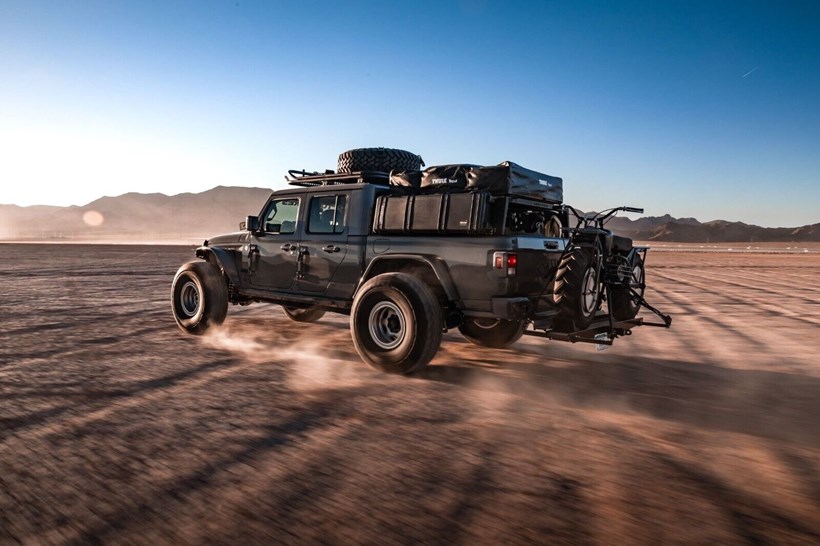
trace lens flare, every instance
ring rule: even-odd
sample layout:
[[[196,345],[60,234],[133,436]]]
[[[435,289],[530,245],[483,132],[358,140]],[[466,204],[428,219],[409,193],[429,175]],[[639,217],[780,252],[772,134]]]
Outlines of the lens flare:
[[[100,226],[104,221],[104,216],[100,212],[93,210],[89,210],[83,214],[83,219],[84,223],[90,226],[95,227]]]

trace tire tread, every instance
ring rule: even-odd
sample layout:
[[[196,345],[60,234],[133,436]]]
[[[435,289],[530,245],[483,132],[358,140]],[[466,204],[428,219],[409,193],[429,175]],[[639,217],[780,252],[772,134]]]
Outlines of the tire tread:
[[[420,156],[409,151],[389,148],[360,148],[346,151],[339,155],[337,166],[337,172],[344,173],[367,171],[389,172],[393,170],[402,171],[417,170],[424,164]]]

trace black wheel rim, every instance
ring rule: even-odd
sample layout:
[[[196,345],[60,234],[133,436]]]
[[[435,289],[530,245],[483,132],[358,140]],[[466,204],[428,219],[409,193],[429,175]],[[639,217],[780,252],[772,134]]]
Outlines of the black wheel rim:
[[[396,304],[390,301],[383,301],[375,305],[369,314],[368,323],[368,327],[371,338],[378,347],[385,350],[392,350],[399,346],[405,337],[406,327],[404,315]]]
[[[179,292],[179,301],[181,313],[186,317],[190,318],[196,315],[199,309],[201,300],[200,295],[199,288],[193,280],[189,280],[184,283]]]

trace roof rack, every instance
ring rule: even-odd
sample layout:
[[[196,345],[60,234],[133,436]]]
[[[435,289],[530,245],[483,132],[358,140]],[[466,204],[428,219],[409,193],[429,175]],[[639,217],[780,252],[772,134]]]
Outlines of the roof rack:
[[[389,181],[389,173],[377,171],[363,171],[347,173],[336,173],[332,171],[326,171],[325,173],[309,172],[302,170],[289,170],[286,179],[290,185],[309,187],[343,184],[386,183]]]

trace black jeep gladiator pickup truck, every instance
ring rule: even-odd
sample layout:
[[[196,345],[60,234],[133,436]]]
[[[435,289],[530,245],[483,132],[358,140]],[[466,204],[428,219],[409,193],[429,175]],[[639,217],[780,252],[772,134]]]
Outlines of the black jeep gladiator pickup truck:
[[[448,165],[424,168],[420,157],[401,150],[366,147],[341,154],[337,172],[313,173],[289,170],[290,189],[273,192],[257,216],[249,216],[236,233],[211,238],[195,251],[199,259],[181,266],[172,284],[172,306],[177,325],[187,333],[200,334],[225,320],[228,305],[268,302],[282,305],[289,318],[302,322],[316,321],[327,311],[349,314],[354,345],[364,361],[375,368],[392,373],[411,373],[424,368],[437,352],[444,331],[456,327],[470,342],[489,347],[506,347],[525,334],[572,342],[583,341],[607,345],[641,323],[668,327],[672,319],[651,307],[643,298],[646,249],[605,229],[604,222],[619,210],[643,212],[626,206],[587,216],[562,203],[562,180],[506,162],[496,166]],[[660,316],[663,323],[649,323],[635,317],[642,306]]]

